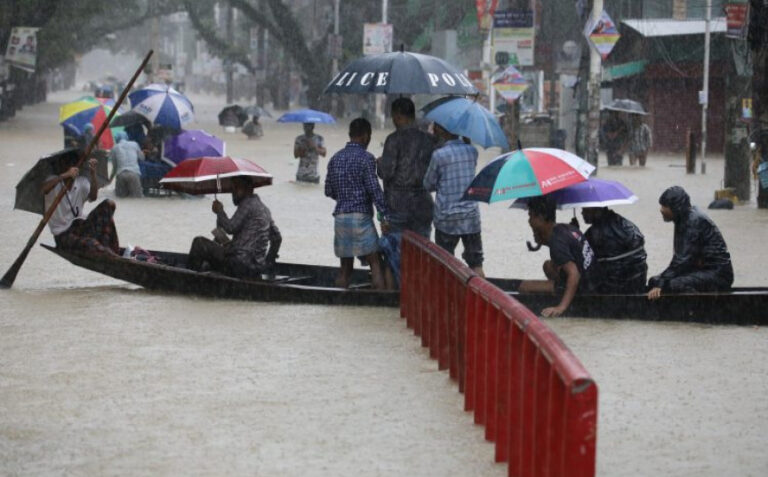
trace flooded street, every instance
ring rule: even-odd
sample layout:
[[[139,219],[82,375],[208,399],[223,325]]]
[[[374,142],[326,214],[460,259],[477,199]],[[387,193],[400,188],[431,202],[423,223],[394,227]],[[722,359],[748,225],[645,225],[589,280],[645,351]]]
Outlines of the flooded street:
[[[493,447],[463,409],[463,396],[421,346],[395,309],[348,308],[206,300],[156,294],[76,267],[37,246],[28,257],[11,291],[0,291],[0,475],[317,475],[504,476],[508,467],[493,462]],[[761,328],[561,318],[548,321],[599,384],[598,476],[768,476],[768,329]],[[293,141],[302,126],[264,120],[264,138],[250,142],[241,134],[225,134],[215,121],[224,99],[192,96],[198,120],[192,127],[207,130],[227,141],[227,154],[252,159],[276,176],[273,186],[257,190],[283,234],[281,261],[337,265],[333,250],[333,201],[324,197],[322,185],[293,184],[297,163],[292,157]],[[49,102],[25,108],[12,120],[0,124],[0,267],[3,273],[19,254],[41,217],[13,209],[14,185],[41,155],[61,149],[62,135],[57,122],[59,104],[77,98],[78,92],[50,94]],[[705,208],[723,181],[722,157],[707,159],[707,175],[686,175],[681,156],[652,156],[646,169],[600,167],[599,177],[620,180],[641,198],[637,204],[615,209],[636,223],[645,234],[650,275],[660,273],[672,257],[672,225],[661,222],[657,198],[666,187],[677,184],[687,189],[694,204]],[[208,197],[197,199],[167,198],[117,199],[116,222],[121,243],[152,249],[186,252],[195,235],[208,235],[215,224]],[[547,252],[528,253],[524,241],[532,239],[525,212],[501,204],[481,204],[486,273],[491,276],[538,277]],[[754,203],[731,210],[707,211],[720,228],[732,254],[737,286],[768,286],[767,210],[756,210]],[[319,168],[323,176],[328,157],[346,143],[346,124],[317,126],[329,152]],[[388,130],[378,130],[369,149],[378,157]],[[482,166],[499,152],[480,150]],[[113,185],[100,191],[100,199],[114,196]],[[228,195],[221,200],[230,215],[234,208]],[[569,221],[571,212],[558,212],[559,221]],[[53,243],[47,227],[40,241]]]

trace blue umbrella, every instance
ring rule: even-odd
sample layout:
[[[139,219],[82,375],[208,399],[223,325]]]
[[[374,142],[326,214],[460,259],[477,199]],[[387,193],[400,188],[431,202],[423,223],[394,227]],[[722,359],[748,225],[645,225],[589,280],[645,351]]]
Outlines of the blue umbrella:
[[[451,133],[469,138],[475,143],[485,148],[498,146],[505,150],[510,148],[507,138],[498,122],[492,113],[476,102],[462,97],[440,98],[423,108],[427,112],[425,118],[435,122]]]
[[[638,198],[635,194],[619,182],[594,178],[590,178],[586,181],[577,183],[551,193],[559,209],[568,209],[594,207],[604,207],[637,203]],[[522,198],[517,200],[509,207],[527,209],[529,198]]]
[[[129,97],[133,110],[145,117],[154,125],[161,125],[179,131],[183,125],[194,119],[194,109],[192,103],[183,95],[169,86],[158,84],[151,84],[143,89],[130,93]]]
[[[323,112],[310,109],[302,109],[300,110],[291,111],[282,115],[277,121],[284,123],[319,123],[334,124],[336,121],[331,115]]]

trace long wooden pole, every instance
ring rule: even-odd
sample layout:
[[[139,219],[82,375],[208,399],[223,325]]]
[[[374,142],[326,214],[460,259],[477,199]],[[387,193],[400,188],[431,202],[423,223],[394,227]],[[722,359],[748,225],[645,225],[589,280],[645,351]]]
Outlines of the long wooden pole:
[[[19,271],[31,249],[36,242],[39,236],[66,193],[66,187],[62,187],[55,199],[46,212],[21,253],[5,274],[0,281],[0,288],[7,289],[12,286]],[[80,167],[90,155],[93,149],[98,142],[103,132],[109,125],[130,90],[138,77],[146,66],[153,54],[151,49],[135,73],[122,92],[107,118],[102,124],[79,159],[75,167]]]

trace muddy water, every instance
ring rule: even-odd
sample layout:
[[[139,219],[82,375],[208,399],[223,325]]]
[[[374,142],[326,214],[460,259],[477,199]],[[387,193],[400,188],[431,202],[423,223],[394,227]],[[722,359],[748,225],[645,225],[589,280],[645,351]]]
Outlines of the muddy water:
[[[320,307],[203,300],[154,294],[72,266],[39,248],[33,249],[11,291],[0,293],[0,475],[82,474],[435,475],[505,475],[506,466],[493,464],[493,449],[462,409],[462,395],[427,356],[394,310]],[[584,363],[600,385],[598,468],[600,475],[766,475],[768,432],[768,346],[766,329],[588,320],[567,318],[548,321]],[[214,98],[195,98],[200,127],[225,137],[229,154],[255,159],[276,176],[275,185],[259,192],[272,211],[284,236],[282,260],[335,265],[332,249],[332,201],[324,198],[321,187],[291,183],[297,163],[291,158],[293,139],[301,127],[265,121],[265,138],[257,142],[221,132],[214,121],[221,104]],[[76,92],[52,96],[51,103],[25,108],[13,121],[0,124],[0,264],[4,269],[14,260],[40,218],[31,214],[12,210],[14,185],[36,158],[61,146],[56,104],[77,97]],[[695,203],[706,206],[722,179],[722,160],[709,160],[708,175],[685,176],[680,157],[652,157],[647,169],[601,168],[600,177],[623,180],[641,199],[637,205],[620,209],[646,233],[651,272],[661,271],[671,257],[672,227],[660,221],[656,199],[664,187],[677,183],[689,190]],[[116,218],[122,243],[184,252],[195,235],[207,234],[215,223],[208,198],[185,200],[179,198],[119,200]],[[530,235],[524,212],[497,205],[482,206],[487,273],[499,276],[536,276],[545,253],[527,253],[524,242]],[[751,205],[731,211],[712,211],[733,253],[738,285],[767,285],[764,245],[768,215]],[[344,126],[319,126],[331,152],[345,143]],[[387,132],[377,130],[370,150],[378,155]],[[490,160],[497,151],[481,152],[481,163]],[[100,196],[113,196],[110,186]],[[47,230],[42,241],[52,242]]]

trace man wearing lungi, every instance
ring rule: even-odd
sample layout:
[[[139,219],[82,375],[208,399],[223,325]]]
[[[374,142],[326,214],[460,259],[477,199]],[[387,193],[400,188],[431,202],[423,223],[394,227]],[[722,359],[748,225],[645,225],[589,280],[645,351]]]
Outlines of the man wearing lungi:
[[[337,286],[344,288],[348,287],[355,257],[364,257],[371,268],[373,288],[385,289],[384,277],[379,254],[377,231],[373,219],[373,202],[378,210],[383,231],[387,228],[387,212],[383,192],[376,176],[376,164],[374,156],[366,150],[371,138],[371,125],[366,119],[358,118],[351,122],[349,129],[350,140],[343,149],[336,153],[328,163],[324,194],[337,202],[333,213],[335,220],[334,252],[340,258],[341,270],[336,282]]]

